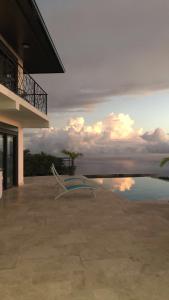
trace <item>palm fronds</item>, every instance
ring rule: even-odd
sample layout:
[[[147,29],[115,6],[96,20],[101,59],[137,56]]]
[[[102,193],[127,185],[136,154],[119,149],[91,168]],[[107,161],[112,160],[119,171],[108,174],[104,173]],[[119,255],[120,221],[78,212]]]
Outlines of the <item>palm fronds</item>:
[[[165,157],[167,158],[163,158],[160,163],[160,167],[162,167],[167,163],[169,162],[169,157]]]

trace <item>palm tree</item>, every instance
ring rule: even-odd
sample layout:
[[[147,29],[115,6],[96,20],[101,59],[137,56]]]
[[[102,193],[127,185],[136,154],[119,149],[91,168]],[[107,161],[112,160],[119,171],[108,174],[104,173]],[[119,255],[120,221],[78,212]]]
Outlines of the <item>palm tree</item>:
[[[165,157],[167,158],[163,158],[160,163],[161,168],[162,167],[167,163],[169,162],[169,157]]]
[[[74,168],[74,163],[75,159],[81,156],[83,156],[83,154],[78,152],[74,152],[67,150],[63,149],[62,152],[63,154],[68,155],[71,161],[71,168]]]

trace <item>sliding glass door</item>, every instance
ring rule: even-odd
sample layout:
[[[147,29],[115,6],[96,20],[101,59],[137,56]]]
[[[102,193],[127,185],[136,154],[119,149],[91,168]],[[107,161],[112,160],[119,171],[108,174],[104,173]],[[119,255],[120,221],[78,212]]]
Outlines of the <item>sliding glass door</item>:
[[[6,175],[7,187],[10,187],[14,185],[14,137],[12,136],[7,135],[7,166]]]
[[[0,134],[0,170],[3,170],[3,165],[4,151],[4,138],[2,134]]]
[[[11,90],[15,92],[17,92],[18,82],[18,70],[16,61],[14,56],[13,55],[5,45],[0,41],[0,83],[1,83]]]
[[[16,127],[9,125],[4,124],[0,122],[0,169],[2,169],[3,173],[3,179],[4,189],[6,189],[18,184],[18,132]]]

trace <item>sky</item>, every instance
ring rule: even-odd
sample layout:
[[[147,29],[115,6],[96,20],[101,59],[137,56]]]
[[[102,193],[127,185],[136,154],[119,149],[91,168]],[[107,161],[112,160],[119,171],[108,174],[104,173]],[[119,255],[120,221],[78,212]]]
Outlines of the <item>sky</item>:
[[[98,139],[103,152],[107,152],[107,147],[111,153],[113,147],[105,145],[115,143],[119,145],[117,152],[133,147],[139,151],[150,151],[151,146],[143,147],[142,143],[157,143],[154,147],[155,151],[168,152],[168,143],[169,121],[168,115],[169,109],[169,26],[169,0],[164,0],[75,0],[36,0],[66,70],[66,74],[48,74],[34,76],[48,93],[49,97],[48,101],[49,117],[53,130],[45,130],[35,131],[35,137],[50,139],[50,144],[58,151],[64,146],[81,149],[85,139],[88,141],[86,145],[88,153],[98,147]],[[80,132],[75,128],[71,127],[73,122],[77,124],[82,123]],[[28,132],[25,139],[32,145],[34,136],[30,138]],[[102,123],[100,132],[95,132],[98,122]],[[153,141],[147,140],[146,137],[153,137]],[[94,139],[92,134],[96,134],[98,138]],[[95,140],[94,147],[90,139]],[[40,141],[38,147],[44,147]],[[109,138],[105,141],[106,133]],[[90,135],[88,129],[90,126]],[[83,142],[80,137],[83,137]]]

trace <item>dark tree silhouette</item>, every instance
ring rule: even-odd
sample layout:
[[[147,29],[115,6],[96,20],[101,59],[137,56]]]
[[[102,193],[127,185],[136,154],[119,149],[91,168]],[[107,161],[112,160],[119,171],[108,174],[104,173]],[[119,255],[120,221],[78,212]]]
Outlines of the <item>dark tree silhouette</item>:
[[[83,154],[78,152],[74,152],[67,150],[63,149],[62,152],[63,154],[68,155],[71,161],[71,165],[72,169],[75,165],[74,163],[75,159],[81,156],[83,156]]]
[[[64,163],[62,158],[59,158],[52,155],[47,154],[43,152],[36,154],[32,154],[29,149],[26,149],[24,152],[24,175],[27,176],[40,176],[51,175],[50,171],[50,167],[52,163],[54,163],[59,173],[65,173],[65,169]]]

